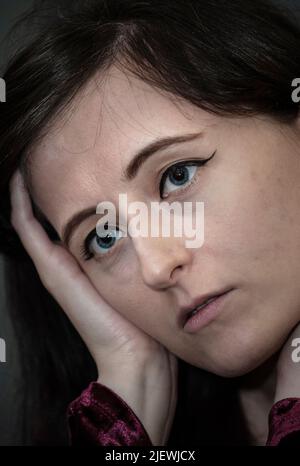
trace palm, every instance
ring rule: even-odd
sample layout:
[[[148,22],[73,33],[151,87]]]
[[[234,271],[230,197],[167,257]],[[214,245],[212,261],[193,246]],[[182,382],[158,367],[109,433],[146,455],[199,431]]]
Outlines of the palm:
[[[137,352],[152,352],[159,349],[160,344],[125,318],[106,302],[95,288],[87,276],[82,270],[79,265],[70,253],[60,245],[54,245],[52,250],[51,257],[48,265],[44,283],[46,287],[59,303],[74,324],[85,340],[93,353],[97,350],[97,352],[103,348],[108,348],[112,351],[126,352],[136,356]]]

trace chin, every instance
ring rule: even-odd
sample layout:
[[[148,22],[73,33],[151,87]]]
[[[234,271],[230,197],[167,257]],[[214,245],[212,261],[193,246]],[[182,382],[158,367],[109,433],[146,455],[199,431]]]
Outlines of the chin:
[[[262,363],[261,364],[241,365],[234,366],[228,367],[221,367],[216,370],[210,371],[217,375],[226,378],[235,378],[240,377],[247,374],[251,372],[260,366]]]
[[[220,352],[212,354],[208,359],[208,353],[206,360],[196,360],[193,358],[186,359],[186,362],[194,366],[205,370],[219,376],[226,378],[231,378],[240,377],[253,371],[263,364],[275,353],[277,348],[261,348],[260,352],[256,346],[256,352],[252,352],[255,345],[252,345],[251,349],[244,347],[234,351]]]

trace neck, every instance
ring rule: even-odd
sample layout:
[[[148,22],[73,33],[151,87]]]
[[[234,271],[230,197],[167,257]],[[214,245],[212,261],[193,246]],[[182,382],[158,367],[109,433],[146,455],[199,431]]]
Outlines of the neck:
[[[239,378],[238,395],[242,410],[251,438],[251,445],[265,445],[267,440],[269,428],[268,423],[268,416],[274,401],[276,382],[276,368],[278,357],[278,352],[263,364],[253,371]]]

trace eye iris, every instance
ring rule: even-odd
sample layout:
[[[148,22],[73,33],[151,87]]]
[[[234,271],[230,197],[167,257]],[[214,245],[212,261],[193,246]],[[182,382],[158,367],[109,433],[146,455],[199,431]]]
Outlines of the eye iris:
[[[109,234],[104,237],[97,236],[96,239],[98,245],[103,248],[107,248],[107,249],[113,246],[116,240],[116,238],[111,236],[111,234]],[[101,243],[102,241],[102,245]]]
[[[99,246],[107,249],[111,248],[114,244],[116,240],[116,238],[111,235],[113,234],[109,233],[105,236],[102,236],[96,235],[96,241],[98,245]],[[104,226],[104,229],[107,230],[109,229],[108,224],[107,222]],[[100,243],[103,242],[102,244]]]
[[[169,176],[170,181],[175,184],[177,185],[181,185],[185,183],[189,180],[189,173],[186,167],[174,167],[171,172]]]

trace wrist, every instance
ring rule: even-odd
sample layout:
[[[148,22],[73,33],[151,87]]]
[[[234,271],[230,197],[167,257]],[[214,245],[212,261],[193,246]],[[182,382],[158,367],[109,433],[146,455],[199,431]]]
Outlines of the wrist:
[[[146,375],[146,367],[124,367],[124,366],[116,371],[108,370],[110,371],[100,371],[97,381],[110,389],[120,397],[128,406],[143,425],[153,444],[154,445],[162,445],[163,433],[160,426],[160,421],[154,413],[157,412],[155,408],[156,401],[151,394],[147,385],[147,381],[149,380],[149,374]]]
[[[102,367],[99,371],[97,382],[105,385],[124,400],[143,425],[154,446],[161,446],[165,445],[167,440],[174,416],[177,398],[176,381],[172,380],[172,383],[168,376],[170,368],[166,366],[162,359],[158,365],[153,362],[144,361],[139,364],[131,362],[127,359],[126,363],[111,361],[109,366]]]

